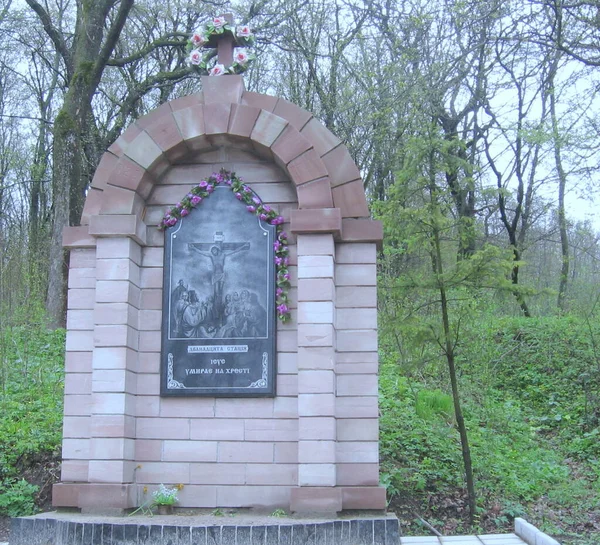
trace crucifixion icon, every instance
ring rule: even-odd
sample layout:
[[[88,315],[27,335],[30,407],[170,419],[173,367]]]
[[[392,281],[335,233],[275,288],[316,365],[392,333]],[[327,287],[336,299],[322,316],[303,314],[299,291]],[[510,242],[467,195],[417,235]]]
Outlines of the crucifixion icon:
[[[223,289],[225,281],[225,262],[227,257],[246,250],[250,248],[250,242],[224,242],[224,235],[222,231],[216,231],[214,237],[214,243],[188,243],[188,248],[211,260],[211,281],[213,289],[213,303],[217,316],[221,317],[223,309]]]

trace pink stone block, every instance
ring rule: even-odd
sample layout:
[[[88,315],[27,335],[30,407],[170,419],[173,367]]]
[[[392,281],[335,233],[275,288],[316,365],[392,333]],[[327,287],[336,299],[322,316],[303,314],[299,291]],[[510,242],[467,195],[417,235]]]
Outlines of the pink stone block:
[[[68,300],[67,305],[68,309],[93,309],[94,305],[95,293],[95,289],[68,289]]]
[[[110,184],[104,192],[99,214],[104,215],[142,215],[144,207],[144,199],[137,193],[132,190],[111,185]],[[148,181],[142,181],[142,185],[138,190],[139,193],[146,191],[150,183],[148,178]]]
[[[139,331],[139,350],[146,352],[157,352],[161,350],[161,342],[160,333],[156,331]]]
[[[98,189],[103,190],[105,189],[109,178],[119,159],[119,157],[109,152],[105,152],[102,156],[94,174],[91,186]]]
[[[95,328],[93,337],[95,347],[106,347],[110,346],[117,347],[126,347],[135,350],[138,348],[138,331],[126,325],[97,325]]]
[[[135,415],[135,396],[123,393],[94,393],[92,395],[92,408],[93,414],[116,414]]]
[[[360,173],[357,167],[347,149],[344,145],[340,145],[335,148],[323,156],[323,161],[330,174],[332,182],[332,188],[355,180],[360,179]]]
[[[340,209],[344,218],[369,218],[370,214],[364,191],[363,181],[360,179],[332,188],[332,194],[335,207]]]
[[[267,442],[246,442],[241,443],[239,442],[220,442],[218,450],[218,461],[226,463],[272,463],[274,460],[274,447],[273,443]]]
[[[273,414],[273,399],[265,398],[245,399],[223,398],[217,398],[215,404],[215,416],[218,418],[271,418]]]
[[[316,118],[312,118],[302,129],[301,134],[307,138],[313,145],[317,153],[321,157],[334,148],[341,144],[341,140],[332,133]]]
[[[137,396],[148,395],[159,395],[160,391],[160,374],[137,374]]]
[[[188,418],[142,418],[138,417],[136,428],[136,437],[142,439],[190,439],[190,422]]]
[[[92,371],[92,352],[66,352],[65,357],[65,373],[88,373]]]
[[[131,349],[122,347],[108,347],[104,348],[96,348],[93,354],[92,365],[94,369],[127,369],[134,372],[137,370],[138,363],[137,356],[138,358],[137,352]]]
[[[155,417],[159,416],[160,412],[161,404],[161,399],[156,396],[138,396],[136,399],[136,415],[139,417]]]
[[[341,330],[337,331],[337,350],[340,352],[350,352],[373,351],[377,351],[377,332],[374,328],[373,330]]]
[[[96,253],[95,249],[73,249],[70,253],[69,269],[80,268],[94,268],[96,259]]]
[[[145,289],[152,288],[156,289],[158,288],[162,288],[163,278],[163,273],[162,268],[156,268],[142,268],[140,277],[141,283],[141,288]]]
[[[147,176],[145,168],[137,163],[134,159],[124,156],[119,159],[108,180],[109,187],[114,186],[130,190],[135,192],[142,184],[147,183],[144,179]]]
[[[298,391],[303,394],[322,393],[334,393],[335,389],[335,378],[333,370],[302,370],[298,375]]]
[[[241,103],[251,106],[259,108],[268,112],[273,112],[278,102],[278,97],[266,95],[261,93],[245,91],[243,94]]]
[[[104,437],[100,438],[91,438],[90,457],[94,460],[133,460],[134,454],[135,441],[133,439],[117,438],[109,438]]]
[[[335,414],[336,418],[378,418],[378,398],[375,396],[356,397],[341,397],[337,398],[336,403]]]
[[[288,125],[276,140],[272,147],[272,151],[278,163],[283,167],[291,161],[312,148],[312,145],[305,137],[298,133],[297,129]]]
[[[251,485],[281,485],[288,486],[297,485],[298,479],[298,466],[294,464],[247,464],[246,475],[246,484]]]
[[[88,478],[89,461],[85,460],[64,460],[61,465],[61,482],[86,482]]]
[[[126,236],[132,237],[139,242],[145,244],[146,232],[146,227],[139,216],[132,214],[121,214],[119,215],[99,215],[90,217],[90,234],[102,237],[116,236],[120,238]]]
[[[124,415],[95,415],[91,417],[91,428],[90,432],[92,437],[105,437],[124,438],[135,439],[135,417]]]
[[[213,485],[242,485],[246,483],[246,464],[228,464],[206,463],[192,463],[190,466],[190,484]]]
[[[92,389],[92,384],[91,373],[68,373],[65,377],[64,393],[76,395],[79,394],[90,394]]]
[[[316,511],[323,513],[333,513],[340,512],[342,508],[341,492],[339,489],[316,486],[314,487],[293,489],[291,499],[290,508],[292,512],[304,512],[311,513]]]
[[[342,375],[337,377],[337,396],[375,396],[378,392],[378,379],[377,375]]]
[[[179,498],[178,507],[199,508],[208,508],[212,509],[217,507],[217,498],[216,500],[217,486],[186,485],[180,492],[178,495]],[[149,490],[149,494],[153,491]]]
[[[372,264],[364,264],[356,265],[343,264],[339,265],[336,265],[335,270],[336,286],[372,286],[376,285],[377,278],[376,273],[376,266]]]
[[[162,319],[162,312],[159,310],[141,310],[139,313],[139,330],[157,331],[161,331]]]
[[[296,441],[298,437],[298,419],[246,419],[244,422],[244,441],[269,441],[273,442],[284,441],[282,442]]]
[[[146,484],[180,483],[185,484],[189,483],[190,463],[162,462],[158,463],[154,462],[141,463],[139,468],[136,472],[136,482]]]
[[[277,330],[277,349],[279,353],[284,352],[295,353],[298,348],[298,343],[297,345],[298,338],[296,330]]]
[[[89,464],[89,479],[91,483],[132,483],[134,478],[135,463],[130,461],[102,460],[91,460]],[[90,502],[94,507],[98,507],[99,505],[97,500]],[[113,497],[113,502],[115,501]]]
[[[140,302],[140,309],[147,310],[162,310],[162,289],[144,289],[141,291]]]
[[[103,303],[112,303],[119,302],[128,303],[137,308],[139,307],[140,289],[128,281],[98,281],[96,287],[96,292],[95,294],[96,302]]]
[[[170,161],[174,161],[186,155],[188,150],[173,116],[170,111],[163,115],[154,123],[146,128],[146,131],[157,145],[163,151]]]
[[[301,130],[312,117],[312,114],[292,103],[284,99],[280,98],[277,103],[273,111],[273,113],[285,119],[294,127],[299,131]]]
[[[278,396],[298,396],[298,381],[296,375],[286,375],[278,374],[276,381],[276,390]]]
[[[336,263],[341,264],[372,264],[376,263],[376,243],[341,243],[336,246]]]
[[[68,284],[69,288],[91,289],[95,288],[95,268],[80,268],[76,269],[70,269],[69,273]]]
[[[334,394],[298,394],[298,412],[300,417],[309,416],[334,416],[336,402]]]
[[[66,351],[91,351],[94,347],[94,334],[90,331],[83,331],[71,330],[67,331],[66,344]]]
[[[298,255],[298,279],[315,278],[333,278],[334,274],[334,264],[332,256],[308,256]]]
[[[379,464],[337,464],[337,486],[377,486],[379,483]]]
[[[338,442],[336,445],[336,459],[338,463],[379,463],[379,455],[378,442],[373,442]]]
[[[330,324],[334,323],[334,309],[333,302],[300,302],[298,309],[298,323],[311,324]]]
[[[135,443],[135,460],[139,462],[147,462],[160,461],[162,456],[162,441],[158,440],[145,440],[137,439]]]
[[[94,310],[93,317],[94,323],[98,325],[128,325],[137,329],[139,311],[133,306],[127,303],[96,303]]]
[[[300,464],[298,469],[299,471],[298,482],[299,486],[310,487],[335,486],[336,482],[336,468],[335,464]]]
[[[196,105],[203,104],[203,93],[197,93],[195,94],[187,95],[170,101],[169,104],[173,112],[174,112]]]
[[[330,184],[329,177],[325,177],[297,186],[297,192],[299,208],[306,209],[328,209],[334,207],[334,202]]]
[[[377,329],[377,309],[373,308],[365,308],[361,309],[355,308],[349,309],[338,309],[336,313],[336,320],[335,322],[337,330],[346,329]]]
[[[297,353],[282,353],[277,355],[277,372],[283,374],[293,374],[297,373]]]
[[[334,369],[335,365],[335,351],[333,347],[300,347],[298,350],[298,370],[315,369]]]
[[[139,352],[139,373],[160,373],[160,353],[156,352]]]
[[[90,438],[90,417],[86,416],[65,416],[63,420],[63,438]]]
[[[138,266],[129,259],[97,259],[96,276],[98,280],[127,280],[138,286],[140,285],[140,270]]]
[[[217,486],[217,504],[222,507],[231,507],[252,508],[271,512],[276,508],[288,508],[290,499],[290,487],[284,486]]]
[[[298,442],[298,459],[300,464],[334,464],[336,461],[336,450],[335,441],[331,440],[303,440]]]
[[[92,400],[90,395],[64,395],[64,416],[89,416],[91,413],[91,406]]]
[[[336,372],[338,375],[347,374],[355,374],[359,375],[372,374],[378,374],[378,363],[364,362],[366,363],[340,363],[339,360],[336,368]]]
[[[376,308],[377,304],[377,289],[374,287],[337,287],[336,292],[336,308]]]
[[[207,135],[226,134],[229,123],[229,119],[231,111],[231,104],[216,104],[205,105],[203,108],[205,129]]]
[[[379,441],[379,432],[378,419],[374,418],[372,419],[337,419],[337,437],[338,441]]]
[[[315,151],[311,149],[294,159],[287,165],[287,169],[292,180],[296,186],[315,180],[322,178],[327,177],[329,174],[323,162]]]
[[[273,412],[273,416],[276,418],[298,418],[298,406],[296,397],[276,397],[274,401]]]
[[[210,144],[205,135],[204,109],[202,105],[198,104],[193,106],[179,110],[173,114],[176,122],[185,141],[189,148],[193,150],[210,149]]]
[[[162,398],[160,405],[160,416],[166,418],[178,417],[184,415],[190,418],[209,418],[215,416],[215,400],[210,398]],[[194,438],[199,438],[196,434]],[[196,429],[195,434],[199,433]]]
[[[298,298],[299,302],[306,301],[333,301],[335,296],[335,286],[331,278],[308,279],[299,278],[298,283]]]
[[[163,461],[184,462],[216,462],[217,458],[217,441],[189,441],[165,440],[163,444]]]
[[[329,234],[301,234],[297,236],[297,250],[299,256],[314,256],[319,255],[334,256],[335,250],[333,236]]]
[[[240,102],[242,95],[245,92],[243,79],[241,75],[229,75],[224,78],[217,78],[205,76],[202,77],[202,85],[205,104],[220,103],[236,103]],[[224,64],[229,64],[226,60]]]
[[[319,440],[334,441],[336,438],[336,419],[332,417],[304,417],[299,420],[299,440],[303,441],[312,440]]]
[[[63,438],[62,447],[62,459],[77,459],[90,460],[90,440],[82,438],[73,439],[69,438]]]
[[[141,246],[130,238],[99,238],[97,241],[97,259],[129,259],[139,266],[141,262]]]
[[[96,241],[95,237],[91,236],[88,231],[88,227],[84,225],[80,226],[67,226],[63,228],[62,239],[62,246],[65,248],[94,248],[96,245]]]
[[[298,461],[298,448],[296,442],[279,442],[275,444],[274,452],[275,450],[275,463],[285,463],[296,464]]]
[[[98,369],[94,371],[93,380],[93,388],[94,392],[134,393],[136,393],[136,375],[132,372],[120,369],[113,370],[111,369]]]
[[[162,267],[163,265],[164,252],[163,248],[147,247],[142,249],[142,261],[141,263],[143,267]]]
[[[209,419],[191,419],[191,439],[205,441],[242,441],[244,438],[244,421],[240,419],[226,419],[220,418],[218,419],[213,418]]]
[[[341,489],[342,493],[342,504],[344,510],[385,510],[387,506],[386,489],[382,486],[376,487],[345,487]]]
[[[232,108],[228,132],[234,135],[248,138],[251,134],[261,110],[257,108],[235,104]]]
[[[328,347],[334,345],[334,330],[332,324],[304,324],[300,323],[298,326],[298,347]]]
[[[146,132],[142,131],[135,139],[127,149],[125,154],[146,170],[148,170],[154,165],[161,160],[165,161],[167,159],[163,155],[163,151]]]
[[[89,309],[84,310],[80,310],[70,309],[67,314],[67,330],[93,330],[94,326],[93,311]]]

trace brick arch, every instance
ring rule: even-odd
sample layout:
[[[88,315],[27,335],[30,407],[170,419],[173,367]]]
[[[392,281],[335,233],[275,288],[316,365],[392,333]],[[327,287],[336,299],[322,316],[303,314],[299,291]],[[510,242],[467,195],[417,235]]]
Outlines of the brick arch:
[[[290,178],[296,190],[299,209],[339,209],[342,218],[368,218],[369,214],[360,174],[345,146],[312,115],[284,99],[244,91],[241,76],[229,76],[225,78],[204,78],[205,92],[174,100],[159,107],[130,126],[102,157],[87,196],[81,223],[88,226],[91,216],[139,214],[143,211],[145,201],[162,174],[187,156],[223,145],[248,149],[274,160]]]

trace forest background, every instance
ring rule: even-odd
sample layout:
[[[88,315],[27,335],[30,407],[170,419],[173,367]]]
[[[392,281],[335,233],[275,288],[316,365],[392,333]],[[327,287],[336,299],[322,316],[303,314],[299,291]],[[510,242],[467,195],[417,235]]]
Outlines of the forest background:
[[[600,544],[600,419],[599,232],[592,205],[599,188],[600,1],[596,0],[440,0],[244,0],[235,3],[140,0],[1,0],[0,15],[0,515],[26,514],[47,505],[50,486],[57,477],[61,426],[66,278],[61,236],[64,225],[78,225],[87,187],[103,152],[133,120],[169,100],[201,90],[201,83],[186,63],[185,43],[189,34],[215,14],[234,12],[237,22],[250,24],[257,36],[257,59],[244,79],[249,90],[281,96],[312,112],[347,145],[361,171],[373,216],[383,221],[386,236],[379,258],[379,296],[382,482],[387,486],[390,505],[400,516],[406,533],[498,531],[509,529],[514,516],[524,516],[565,543]]]

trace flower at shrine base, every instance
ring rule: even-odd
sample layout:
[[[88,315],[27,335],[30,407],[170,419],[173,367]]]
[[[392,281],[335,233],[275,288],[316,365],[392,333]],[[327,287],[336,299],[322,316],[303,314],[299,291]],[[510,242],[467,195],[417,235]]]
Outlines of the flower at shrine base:
[[[188,62],[192,65],[196,65],[196,66],[200,65],[203,59],[202,55],[199,50],[195,49],[193,49],[188,58]]]
[[[198,48],[203,46],[207,41],[202,31],[194,31],[190,39],[194,47]]]
[[[249,26],[247,25],[244,25],[236,27],[236,36],[243,38],[247,38],[251,36],[253,34],[252,33]]]
[[[226,19],[223,17],[216,17],[214,18],[213,19],[213,25],[215,29],[219,29],[225,26],[227,23]]]
[[[235,51],[234,58],[234,62],[243,65],[247,64],[249,60],[249,58],[248,54],[246,50],[242,48],[237,48]]]
[[[223,64],[217,64],[209,71],[209,76],[221,76],[226,73],[225,67]]]

